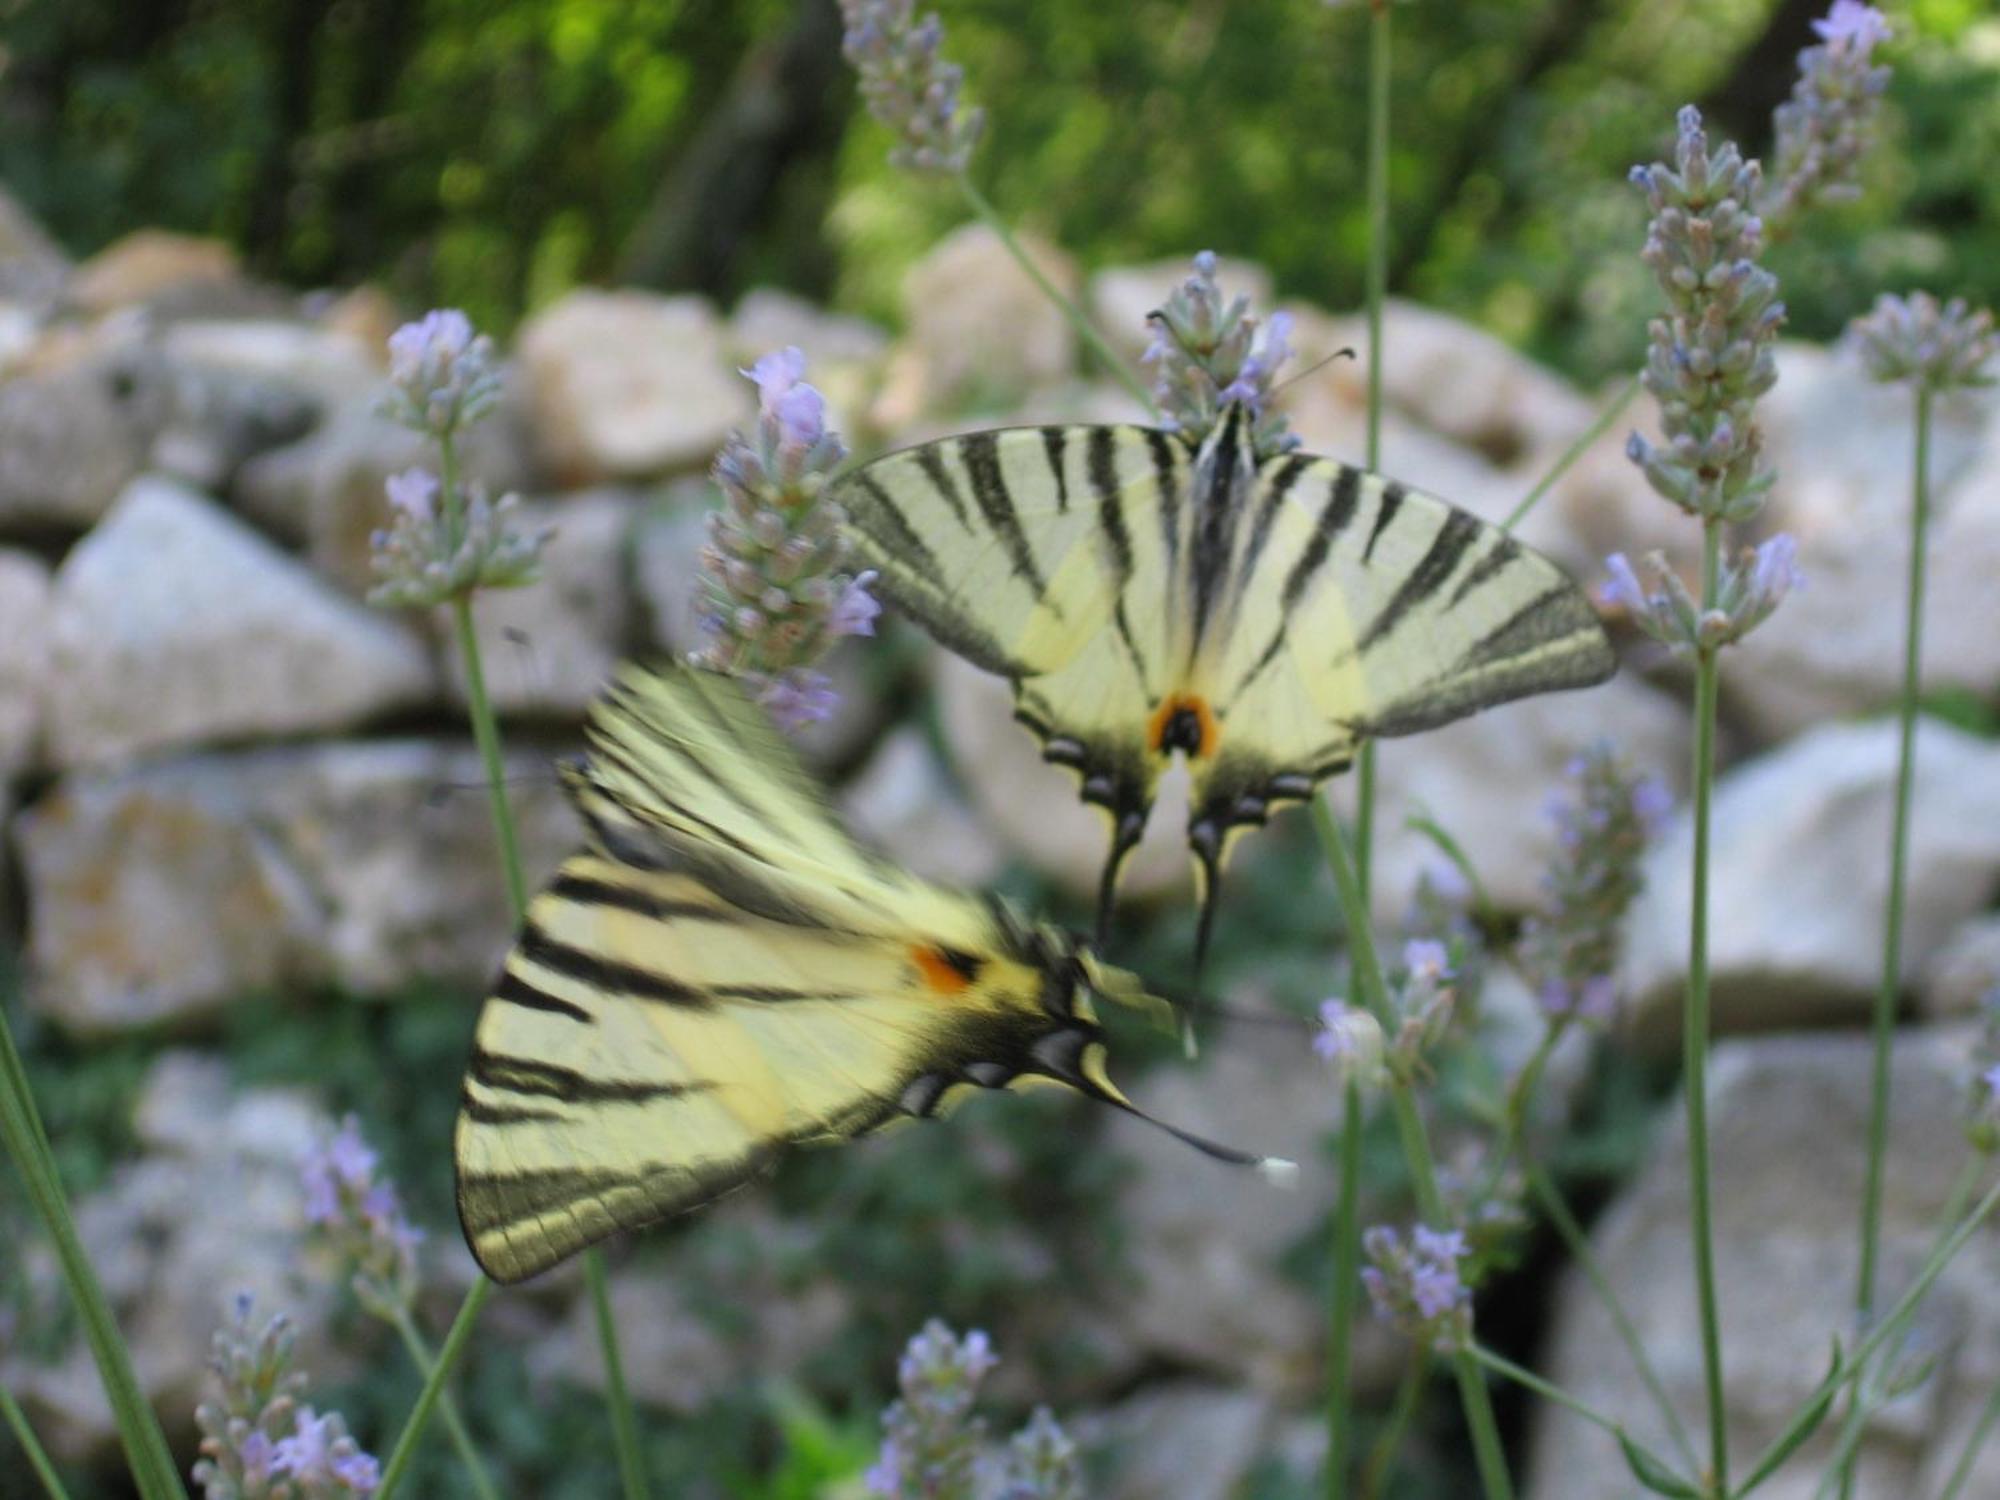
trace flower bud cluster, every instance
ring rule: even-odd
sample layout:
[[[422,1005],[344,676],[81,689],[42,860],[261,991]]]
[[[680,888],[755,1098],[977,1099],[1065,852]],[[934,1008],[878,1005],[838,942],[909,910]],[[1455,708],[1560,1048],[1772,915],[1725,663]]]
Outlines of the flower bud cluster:
[[[1821,42],[1799,53],[1799,74],[1789,101],[1775,111],[1774,171],[1760,204],[1764,220],[1780,233],[1812,204],[1854,198],[1859,161],[1873,143],[1879,101],[1889,82],[1890,69],[1872,63],[1873,49],[1892,35],[1883,13],[1859,0],[1835,0],[1828,15],[1812,24]]]
[[[1990,1155],[2000,1151],[2000,986],[1987,993],[1982,1003],[1983,1025],[1981,1035],[1973,1050],[1973,1071],[1968,1090],[1964,1114],[1964,1128],[1968,1140],[1977,1151]]]
[[[850,576],[838,572],[847,555],[843,513],[827,492],[828,475],[846,454],[843,443],[827,428],[822,393],[804,382],[805,359],[796,347],[761,357],[747,374],[760,390],[759,418],[752,439],[733,432],[712,467],[725,502],[710,518],[710,538],[701,555],[707,642],[697,657],[705,666],[743,678],[780,723],[792,728],[828,716],[835,702],[830,682],[811,666],[842,635],[872,635],[879,606],[867,591],[873,573]]]
[[[1653,215],[1642,257],[1653,270],[1667,301],[1668,314],[1649,323],[1649,351],[1642,381],[1659,403],[1665,444],[1657,446],[1633,433],[1627,451],[1657,492],[1693,515],[1731,521],[1754,517],[1776,478],[1763,462],[1761,433],[1754,420],[1754,403],[1777,379],[1772,344],[1785,317],[1776,279],[1755,262],[1762,249],[1762,224],[1752,208],[1759,182],[1758,164],[1744,161],[1733,142],[1710,155],[1699,112],[1690,105],[1681,111],[1675,164],[1634,168],[1631,179],[1646,193]]]
[[[1908,297],[1880,296],[1871,312],[1851,323],[1847,336],[1872,378],[1884,382],[1906,381],[1934,393],[1989,386],[1995,379],[1986,366],[2000,348],[1990,310],[1972,311],[1961,298],[1940,305],[1936,298],[1919,290]]]
[[[439,309],[397,329],[388,340],[391,389],[382,407],[384,414],[421,433],[442,440],[488,413],[499,400],[502,382],[492,339],[475,333],[466,315],[456,309]]]
[[[458,432],[488,414],[502,389],[491,339],[474,333],[465,315],[454,310],[437,310],[396,330],[389,340],[391,387],[383,411],[440,444],[446,484],[426,469],[412,468],[387,479],[385,488],[393,516],[390,526],[372,533],[370,563],[375,582],[366,599],[385,609],[427,607],[464,599],[477,589],[518,587],[537,581],[548,530],[521,531],[515,525],[518,500],[509,494],[492,501],[481,486],[461,493],[455,479],[454,446]]]
[[[1616,973],[1624,914],[1644,885],[1640,865],[1647,843],[1670,809],[1671,795],[1657,778],[1631,774],[1608,744],[1599,743],[1573,758],[1564,772],[1572,784],[1571,794],[1551,800],[1550,815],[1557,833],[1557,852],[1542,881],[1548,900],[1543,913],[1528,920],[1521,942],[1522,965],[1550,1021],[1574,1019],[1600,1023],[1612,1019],[1616,998]]]
[[[211,1395],[196,1407],[196,1422],[203,1435],[192,1477],[203,1489],[204,1500],[364,1500],[375,1493],[380,1481],[379,1464],[358,1447],[338,1413],[319,1414],[297,1401],[307,1382],[304,1373],[290,1369],[296,1335],[283,1314],[273,1317],[259,1332],[251,1328],[249,1298],[237,1300],[234,1319],[214,1335],[210,1363]]]
[[[1315,1052],[1331,1066],[1338,1087],[1353,1083],[1367,1090],[1380,1086],[1392,1073],[1402,1078],[1416,1075],[1425,1054],[1443,1039],[1450,1026],[1458,999],[1460,973],[1457,961],[1445,943],[1431,939],[1413,939],[1405,944],[1400,967],[1390,976],[1388,1001],[1394,1036],[1386,1034],[1383,1021],[1368,1010],[1339,998],[1329,998],[1319,1005],[1319,1029],[1312,1040]]]
[[[1721,567],[1714,606],[1705,610],[1659,551],[1649,553],[1643,561],[1656,582],[1650,591],[1622,552],[1606,558],[1609,580],[1600,587],[1599,597],[1606,606],[1624,609],[1638,627],[1677,654],[1694,654],[1736,642],[1770,616],[1790,592],[1804,585],[1804,575],[1798,566],[1796,542],[1788,533],[1779,533]]]
[[[1212,251],[1202,251],[1194,259],[1194,271],[1148,319],[1153,339],[1141,359],[1158,366],[1154,390],[1166,426],[1200,440],[1216,427],[1226,403],[1242,402],[1252,418],[1251,437],[1255,456],[1260,459],[1297,447],[1300,439],[1289,433],[1286,417],[1268,407],[1276,370],[1292,353],[1289,344],[1292,322],[1288,314],[1276,311],[1264,324],[1251,314],[1248,299],[1240,295],[1226,303],[1215,277],[1217,262]]]
[[[1464,1235],[1457,1231],[1439,1231],[1421,1224],[1414,1226],[1407,1241],[1391,1226],[1375,1226],[1364,1232],[1361,1245],[1371,1264],[1360,1272],[1377,1315],[1412,1337],[1440,1352],[1449,1352],[1463,1345],[1472,1332],[1472,1295],[1461,1273],[1461,1263],[1471,1254]]]
[[[935,13],[915,20],[913,0],[840,0],[845,27],[842,50],[859,75],[861,91],[871,114],[899,138],[890,160],[897,166],[925,172],[956,174],[964,170],[983,130],[983,111],[961,107],[958,97],[963,70],[940,57],[943,27]]]
[[[394,1184],[375,1175],[379,1157],[363,1141],[356,1118],[350,1114],[332,1136],[306,1155],[301,1164],[306,1219],[315,1236],[351,1273],[351,1284],[363,1307],[378,1316],[391,1319],[410,1306],[417,1288],[417,1248],[424,1236],[404,1215]]]

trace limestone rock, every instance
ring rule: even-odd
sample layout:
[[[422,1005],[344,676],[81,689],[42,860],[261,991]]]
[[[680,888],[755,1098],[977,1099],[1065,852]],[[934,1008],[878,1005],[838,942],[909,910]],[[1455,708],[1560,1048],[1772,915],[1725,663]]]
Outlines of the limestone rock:
[[[517,513],[522,530],[548,529],[552,534],[543,551],[542,577],[524,588],[484,591],[472,603],[488,693],[500,712],[579,718],[626,652],[633,610],[626,568],[628,541],[642,500],[626,491],[600,489],[522,505]],[[443,661],[454,696],[464,701],[463,667],[446,610],[438,612]]]
[[[1879,984],[1896,743],[1894,723],[1823,726],[1721,776],[1713,803],[1710,954],[1715,1024],[1722,1030],[1859,1022]],[[2000,869],[2000,747],[1929,721],[1918,732],[1902,978],[1912,984],[1945,937],[1983,907]],[[1634,1005],[1633,1022],[1647,1040],[1664,1040],[1678,1024],[1678,996],[1684,983],[1692,865],[1691,822],[1684,808],[1647,855],[1646,887],[1629,914],[1623,989]]]
[[[0,189],[0,298],[35,305],[48,305],[57,298],[70,274],[70,261],[44,227],[12,194]]]
[[[744,294],[731,315],[727,331],[729,357],[746,366],[763,355],[786,346],[798,346],[806,356],[811,379],[817,384],[824,366],[866,364],[879,358],[889,347],[888,333],[865,319],[827,312],[805,298],[776,288],[758,287]]]
[[[985,823],[1008,849],[1078,898],[1095,900],[1109,838],[1101,814],[1079,800],[1075,774],[1043,761],[1035,738],[1013,720],[1012,696],[1004,681],[940,649],[933,651],[931,676],[943,736],[957,773]],[[1185,774],[1175,768],[1165,778],[1144,839],[1125,862],[1119,893],[1123,901],[1191,890],[1190,862],[1185,843]]]
[[[647,620],[649,642],[656,648],[682,654],[698,649],[702,643],[701,627],[700,553],[708,534],[707,516],[716,503],[716,490],[706,481],[687,477],[659,490],[636,524],[633,543],[634,581]]]
[[[1923,986],[1919,993],[1920,1008],[1927,1017],[1940,1018],[1974,1014],[1990,1003],[2000,987],[2000,914],[1985,912],[1973,916],[1953,931],[1926,961]]]
[[[1407,819],[1418,814],[1437,822],[1465,849],[1492,901],[1507,911],[1531,911],[1542,903],[1541,876],[1556,848],[1548,801],[1564,789],[1563,769],[1573,756],[1600,740],[1614,745],[1635,771],[1657,775],[1678,794],[1685,786],[1689,732],[1685,711],[1628,672],[1592,689],[1540,695],[1502,705],[1415,737],[1379,741],[1375,904],[1379,917],[1390,920],[1406,911],[1421,874],[1444,857],[1431,838],[1407,827]],[[1336,795],[1351,808],[1352,775],[1338,779]]]
[[[1766,739],[1787,738],[1819,720],[1887,708],[1899,695],[1904,649],[1904,606],[1914,428],[1908,393],[1872,383],[1852,362],[1820,349],[1790,349],[1767,422],[1782,480],[1766,527],[1794,533],[1807,583],[1731,655],[1729,708]],[[1932,426],[1930,535],[1923,646],[1924,683],[1930,692],[1953,688],[1986,698],[2000,685],[2000,608],[1989,582],[2000,567],[2000,398],[1983,391],[1935,403]]]
[[[49,570],[39,559],[25,552],[0,550],[0,789],[35,761],[39,751],[43,704],[51,690],[48,634]]]
[[[240,266],[235,251],[222,241],[154,229],[140,229],[125,236],[79,265],[67,286],[69,299],[87,312],[100,313],[147,301],[194,283],[225,283],[240,277]]]
[[[842,791],[839,802],[851,828],[897,862],[930,879],[965,888],[981,888],[995,880],[1005,860],[1001,850],[948,781],[924,735],[915,728],[895,730],[877,749],[860,773]]]
[[[139,470],[150,446],[151,432],[137,407],[131,376],[119,363],[89,357],[47,368],[27,368],[0,382],[0,532],[18,533],[52,527],[77,530],[94,523]]]
[[[54,581],[51,633],[53,669],[61,687],[48,704],[50,752],[62,766],[107,761],[174,745],[338,729],[429,697],[433,681],[427,654],[413,633],[341,595],[210,501],[169,481],[144,477],[130,485],[101,525],[67,556]]]
[[[1180,1381],[1162,1386],[1149,1386],[1098,1417],[1075,1424],[1074,1435],[1085,1450],[1110,1450],[1114,1477],[1103,1493],[1107,1500],[1148,1500],[1171,1495],[1176,1500],[1228,1500],[1237,1494],[1265,1452],[1279,1415],[1268,1395],[1194,1381]]]
[[[1135,266],[1106,268],[1090,276],[1085,307],[1094,325],[1112,347],[1136,365],[1152,338],[1147,316],[1162,307],[1174,291],[1194,273],[1190,257],[1177,257]],[[1219,256],[1216,277],[1226,299],[1246,296],[1254,314],[1264,317],[1272,307],[1272,284],[1269,272],[1256,262]]]
[[[563,484],[652,476],[707,464],[731,429],[748,420],[754,406],[754,389],[731,368],[723,352],[722,326],[711,306],[701,297],[578,290],[532,316],[521,328],[516,349],[534,413],[536,438],[546,465]]]
[[[315,429],[297,441],[255,456],[241,467],[231,491],[235,503],[261,526],[286,541],[301,546],[316,570],[356,597],[363,596],[374,581],[369,566],[371,536],[392,520],[384,489],[386,477],[414,466],[436,472],[436,449],[426,438],[376,413],[381,386],[373,381],[331,407]],[[519,400],[504,396],[498,409],[458,437],[459,474],[468,485],[481,485],[493,496],[526,488],[532,480]]]
[[[1075,335],[1063,313],[1040,292],[990,228],[974,222],[947,235],[908,273],[903,290],[908,336],[894,358],[871,420],[881,430],[898,433],[926,411],[947,410],[975,399],[1004,400],[1067,375],[1075,362]],[[1057,249],[1030,236],[1020,236],[1026,254],[1057,287],[1073,295],[1077,279],[1073,266]]]
[[[1732,1452],[1760,1452],[1824,1374],[1832,1335],[1849,1336],[1869,1093],[1870,1046],[1858,1036],[1780,1036],[1727,1043],[1713,1053],[1709,1094],[1717,1271]],[[1872,1417],[1860,1450],[1857,1497],[1874,1500],[1937,1492],[2000,1368],[2000,1314],[1989,1291],[2000,1268],[2000,1236],[1989,1225],[1945,1272],[1915,1317],[1912,1337],[1939,1362],[1929,1381]],[[1704,1401],[1698,1329],[1690,1267],[1685,1133],[1677,1123],[1637,1182],[1610,1208],[1592,1235],[1599,1259],[1685,1423],[1700,1438]],[[1883,1220],[1882,1286],[1887,1297],[1906,1284],[1934,1243],[1937,1222],[1968,1153],[1956,1119],[1969,1066],[1961,1043],[1937,1032],[1905,1032],[1895,1045]],[[1672,1451],[1663,1426],[1605,1312],[1580,1273],[1565,1276],[1544,1372],[1664,1454]],[[1613,1440],[1554,1406],[1543,1405],[1533,1445],[1531,1500],[1589,1500],[1638,1492]],[[1805,1500],[1816,1493],[1838,1425],[1835,1420],[1758,1492],[1782,1500]],[[2000,1488],[2000,1452],[1989,1450],[1965,1493]]]
[[[140,1155],[117,1166],[107,1184],[74,1203],[78,1231],[131,1353],[142,1392],[175,1432],[189,1432],[194,1404],[202,1397],[211,1335],[231,1317],[237,1296],[250,1295],[256,1316],[288,1311],[300,1335],[298,1361],[319,1381],[337,1381],[353,1371],[324,1341],[338,1297],[327,1277],[302,1274],[297,1238],[305,1225],[297,1158],[332,1128],[323,1111],[295,1090],[264,1088],[232,1093],[221,1060],[188,1051],[169,1051],[151,1065],[133,1110]],[[113,1452],[118,1432],[88,1348],[79,1335],[50,1363],[0,1349],[0,1379],[21,1398],[38,1433],[60,1458],[81,1462]],[[66,1301],[52,1256],[39,1235],[29,1235],[21,1267],[35,1304]]]
[[[467,744],[402,740],[197,757],[122,773],[73,775],[18,817],[16,827],[30,911],[28,953],[33,1003],[72,1033],[93,1034],[195,1019],[243,996],[328,979],[354,991],[385,991],[424,976],[479,983],[490,977],[510,928],[477,755]],[[543,757],[519,753],[509,760],[509,786],[531,884],[580,841],[581,832]]]

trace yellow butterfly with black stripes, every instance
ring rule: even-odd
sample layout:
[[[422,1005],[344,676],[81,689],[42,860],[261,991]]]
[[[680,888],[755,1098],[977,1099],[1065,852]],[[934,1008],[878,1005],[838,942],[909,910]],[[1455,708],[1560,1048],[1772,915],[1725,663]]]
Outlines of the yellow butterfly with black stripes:
[[[1161,774],[1177,752],[1192,772],[1188,832],[1201,897],[1196,960],[1207,949],[1223,865],[1238,834],[1349,766],[1364,739],[1414,733],[1530,693],[1589,686],[1613,674],[1616,657],[1587,597],[1553,562],[1450,503],[1337,461],[1295,452],[1257,458],[1248,405],[1229,400],[1205,440],[1144,426],[1041,426],[978,432],[928,443],[863,464],[836,482],[860,559],[878,573],[877,590],[944,645],[1012,684],[1018,720],[1039,738],[1044,758],[1077,774],[1082,798],[1106,813],[1112,833],[1100,884],[1097,941],[1103,944],[1121,863],[1142,835]]]
[[[501,1283],[521,1281],[605,1236],[701,1205],[746,1182],[786,1145],[847,1140],[905,1117],[938,1115],[967,1088],[1056,1083],[1140,1115],[1107,1076],[1099,998],[1165,1013],[1131,975],[1103,965],[1062,931],[1025,921],[1003,903],[936,887],[851,840],[761,710],[728,679],[677,664],[653,671],[627,666],[589,717],[587,761],[567,777],[591,838],[529,906],[522,932],[481,1012],[454,1135],[458,1209],[467,1241],[482,1270]],[[1209,1154],[1283,1175],[1287,1164],[1230,1150],[1164,1126]]]

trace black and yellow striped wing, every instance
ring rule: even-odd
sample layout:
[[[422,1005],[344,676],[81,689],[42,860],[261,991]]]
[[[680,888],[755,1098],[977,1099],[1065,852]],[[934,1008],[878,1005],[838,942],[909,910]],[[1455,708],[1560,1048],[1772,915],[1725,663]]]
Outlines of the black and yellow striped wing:
[[[756,708],[724,680],[677,667],[655,675],[628,669],[593,717],[591,763],[573,781],[593,831],[593,848],[570,859],[535,901],[478,1022],[455,1134],[459,1216],[475,1259],[498,1282],[520,1281],[611,1233],[702,1205],[746,1181],[787,1145],[850,1139],[903,1116],[936,1114],[960,1088],[1052,1080],[1129,1109],[1106,1075],[1093,996],[1131,1000],[1137,987],[1048,930],[1026,926],[1001,906],[920,882],[849,842]]]
[[[839,488],[862,558],[879,572],[882,593],[946,645],[1011,681],[1020,720],[1040,738],[1045,757],[1076,772],[1084,799],[1107,812],[1112,832],[1101,897],[1100,934],[1121,861],[1142,832],[1161,773],[1175,752],[1188,758],[1194,787],[1188,838],[1204,882],[1204,940],[1220,868],[1234,834],[1348,765],[1363,739],[1415,732],[1529,693],[1585,686],[1610,676],[1616,659],[1586,597],[1553,563],[1448,502],[1332,460],[1290,454],[1256,463],[1248,453],[1244,409],[1235,406],[1203,444],[1141,426],[1008,429],[941,440],[860,466]]]

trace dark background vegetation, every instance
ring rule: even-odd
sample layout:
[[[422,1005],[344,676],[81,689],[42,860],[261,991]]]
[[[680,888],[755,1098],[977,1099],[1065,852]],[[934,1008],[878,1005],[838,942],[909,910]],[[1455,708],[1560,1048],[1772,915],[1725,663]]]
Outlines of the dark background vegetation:
[[[900,271],[963,212],[958,195],[894,173],[840,61],[832,0],[0,0],[0,176],[79,254],[146,223],[219,235],[240,245],[258,271],[296,286],[382,280],[412,306],[453,303],[498,328],[578,281],[616,280],[732,296],[767,282],[892,316]],[[1641,221],[1625,168],[1665,145],[1675,107],[1692,99],[1749,151],[1762,151],[1821,0],[1422,0],[1397,5],[1393,287],[1475,319],[1586,379],[1634,362],[1651,287],[1633,258]],[[1097,264],[1185,254],[1206,245],[1264,261],[1284,292],[1343,310],[1358,301],[1365,235],[1361,200],[1365,5],[1302,0],[946,0],[949,46],[991,122],[974,170],[1003,212]],[[1796,333],[1825,338],[1876,290],[1922,284],[2000,302],[2000,37],[1985,0],[1914,0],[1889,7],[1898,25],[1886,150],[1871,157],[1865,196],[1778,259]]]

